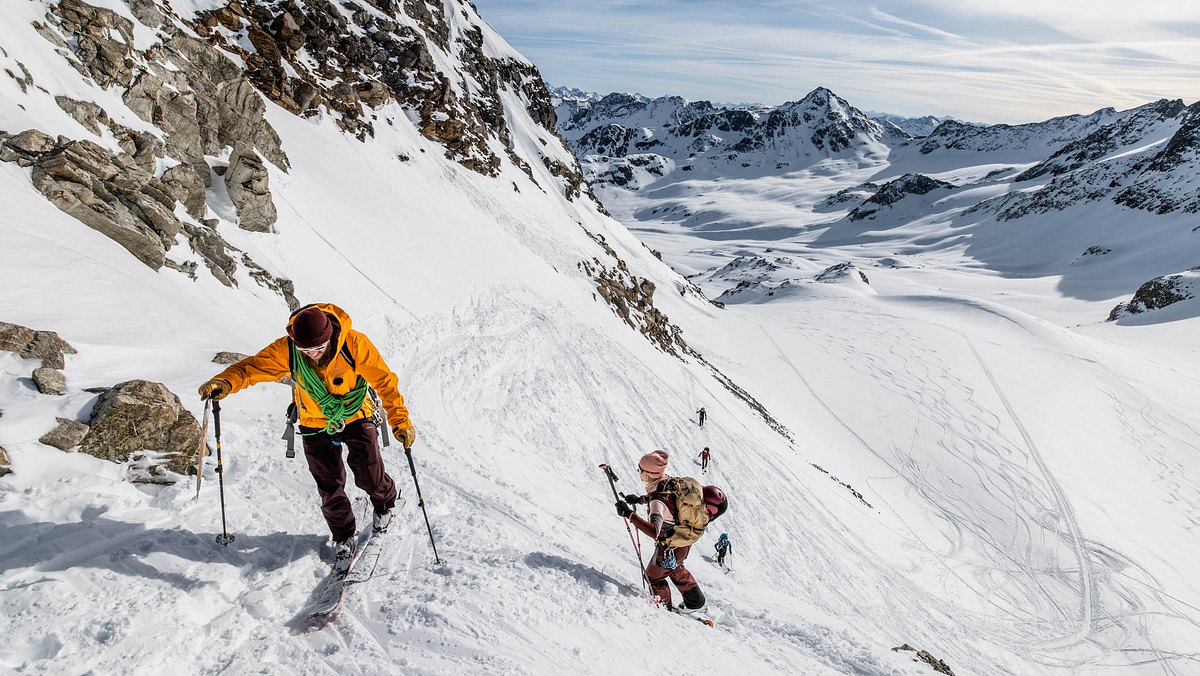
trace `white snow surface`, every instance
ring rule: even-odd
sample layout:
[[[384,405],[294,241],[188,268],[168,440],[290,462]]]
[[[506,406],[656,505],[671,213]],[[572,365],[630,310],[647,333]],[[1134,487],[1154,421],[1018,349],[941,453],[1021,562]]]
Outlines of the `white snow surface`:
[[[481,177],[445,160],[396,107],[383,108],[371,142],[348,139],[330,119],[302,120],[267,104],[293,170],[271,169],[271,190],[280,213],[276,234],[239,232],[209,195],[220,233],[273,273],[292,279],[302,302],[331,301],[345,308],[396,371],[420,435],[413,453],[442,563],[435,564],[405,458],[394,444],[384,455],[407,500],[373,578],[349,589],[341,617],[320,632],[298,633],[298,613],[328,567],[330,552],[314,486],[302,458],[285,459],[280,438],[289,389],[267,383],[223,400],[224,499],[234,543],[220,547],[219,483],[211,461],[199,499],[190,480],[163,487],[130,484],[118,465],[38,443],[59,416],[86,421],[97,396],[84,390],[140,377],[168,384],[199,417],[196,386],[222,368],[210,362],[217,350],[255,351],[282,332],[288,312],[280,298],[246,277],[230,290],[202,271],[196,282],[168,268],[153,272],[112,242],[54,208],[29,184],[29,170],[0,163],[0,320],[56,332],[79,350],[66,358],[67,396],[41,396],[28,377],[37,363],[0,350],[0,441],[14,469],[0,485],[0,671],[28,674],[536,674],[567,673],[930,674],[931,667],[891,648],[906,643],[944,659],[958,674],[1200,674],[1200,466],[1197,316],[1131,327],[1101,321],[1134,280],[1184,269],[1182,217],[1136,217],[1170,235],[1156,250],[1127,254],[1128,273],[1115,282],[1082,259],[1073,277],[1039,269],[1024,232],[1043,227],[1041,256],[1067,255],[1070,225],[1045,235],[1050,216],[966,237],[947,219],[863,221],[859,233],[826,233],[815,204],[882,171],[833,161],[787,175],[725,182],[718,194],[729,217],[751,226],[716,235],[669,220],[634,218],[649,197],[611,188],[602,194],[616,221],[584,201],[568,202],[540,161],[530,161],[537,183],[506,161],[498,178]],[[714,460],[703,480],[725,488],[732,504],[686,560],[708,598],[715,629],[653,608],[639,582],[637,561],[598,465],[611,463],[625,492],[636,491],[635,460],[654,447],[671,451],[670,473],[699,474],[691,459],[706,445]],[[654,299],[696,350],[766,407],[792,434],[780,436],[697,361],[661,353],[614,314],[576,264],[604,255],[584,230],[599,235],[658,289]],[[53,93],[104,99],[111,114],[120,110],[119,95],[86,88],[48,47],[12,49],[50,95],[0,79],[0,120],[10,132],[31,126],[79,138],[88,134],[52,104]],[[641,243],[686,274],[719,268],[739,256],[784,258],[769,287],[791,280],[788,292],[718,309]],[[546,135],[512,99],[504,101],[518,154],[534,159]],[[1111,206],[1083,214],[1106,242],[1132,241],[1144,232]],[[4,38],[29,39],[27,6],[4,6]],[[720,176],[673,187],[678,205],[695,207]],[[717,569],[711,545],[722,531],[734,540],[733,574]],[[849,273],[816,283],[818,273],[847,261],[870,280]],[[710,275],[696,279],[711,298],[732,284]],[[711,416],[702,430],[688,416],[702,404]],[[886,168],[891,177],[926,167]],[[189,260],[184,243],[167,255]]]

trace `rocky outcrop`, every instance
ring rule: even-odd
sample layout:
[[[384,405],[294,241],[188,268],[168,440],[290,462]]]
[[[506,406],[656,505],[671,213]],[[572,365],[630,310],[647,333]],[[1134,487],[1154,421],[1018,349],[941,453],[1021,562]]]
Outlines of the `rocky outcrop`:
[[[1200,265],[1185,272],[1157,277],[1142,284],[1129,302],[1120,304],[1113,308],[1106,320],[1111,321],[1127,316],[1139,314],[1163,308],[1181,301],[1195,299],[1200,291]]]
[[[101,395],[94,408],[90,421],[90,430],[80,446],[81,451],[102,459],[120,463],[135,462],[141,470],[134,480],[156,482],[173,482],[169,473],[186,474],[193,466],[201,440],[201,431],[198,421],[181,403],[180,399],[164,385],[144,380],[133,380],[116,385]]]
[[[40,438],[39,442],[64,451],[74,448],[80,444],[89,432],[89,426],[74,420],[56,417],[57,425]]]
[[[269,189],[269,177],[265,165],[252,148],[236,143],[223,178],[229,195],[237,210],[239,218],[238,226],[245,230],[257,232],[273,232],[273,226],[277,219],[277,213]]]
[[[953,670],[942,660],[925,650],[919,650],[906,643],[900,646],[892,648],[893,651],[906,651],[915,653],[914,661],[920,661],[929,665],[935,672],[949,676],[954,676]]]
[[[164,39],[141,52],[134,48],[133,23],[109,9],[93,6],[79,0],[66,0],[51,7],[42,34],[53,40],[59,33],[71,50],[71,64],[102,87],[124,87],[123,100],[136,115],[162,129],[166,134],[165,153],[193,165],[203,180],[209,179],[203,155],[216,155],[236,141],[252,146],[271,162],[286,170],[289,163],[274,129],[264,120],[265,104],[239,66],[204,41],[195,39],[169,22],[164,24],[160,10],[144,0],[132,3],[139,19],[161,29]],[[87,127],[108,123],[106,116],[87,105],[60,101],[61,106]]]
[[[7,452],[3,447],[0,447],[0,477],[2,477],[12,473],[11,465],[11,461]]]
[[[857,221],[873,217],[883,207],[891,207],[910,195],[925,195],[935,190],[952,189],[953,184],[916,173],[909,173],[886,183],[872,196],[864,201],[861,205],[852,210],[848,215],[849,221]]]
[[[652,281],[636,277],[630,273],[624,260],[615,257],[617,261],[616,268],[603,265],[598,258],[580,262],[577,267],[595,282],[598,295],[612,307],[615,314],[665,352],[678,357],[681,351],[689,350],[679,327],[671,323],[665,314],[654,306],[653,297],[656,287]],[[599,235],[589,234],[611,252],[612,251]]]
[[[828,267],[814,277],[814,281],[828,283],[848,278],[856,274],[859,279],[864,283],[869,284],[869,278],[851,262],[844,262]]]
[[[65,395],[67,391],[65,375],[56,369],[43,366],[35,369],[32,374],[32,379],[39,392],[46,395],[55,396],[60,396]]]
[[[173,212],[175,200],[167,191],[165,186],[128,154],[117,155],[90,141],[72,141],[60,136],[57,140],[35,130],[29,130],[4,143],[18,163],[32,166],[31,183],[56,207],[118,243],[149,267],[159,269],[163,265],[166,250],[173,242],[181,227]]]
[[[201,176],[192,165],[184,163],[170,168],[165,171],[160,179],[164,187],[173,198],[184,205],[187,212],[198,221],[203,219],[207,213],[205,176]]]
[[[245,62],[249,80],[267,97],[289,111],[301,115],[317,115],[322,107],[336,113],[334,118],[343,129],[361,139],[373,136],[376,121],[372,110],[393,99],[414,112],[420,133],[446,147],[446,156],[482,174],[495,175],[501,161],[488,146],[489,135],[507,143],[508,133],[498,92],[503,85],[524,91],[525,83],[502,79],[501,67],[508,64],[485,54],[481,29],[468,23],[455,37],[440,8],[433,11],[422,1],[371,0],[374,11],[339,6],[326,0],[284,0],[275,4],[256,3],[248,8],[237,2],[198,14],[190,25],[211,44],[236,55]],[[448,53],[466,67],[474,81],[468,93],[460,93],[447,77],[462,74],[440,72],[434,50]],[[519,68],[533,69],[526,64],[514,64]],[[541,99],[549,100],[542,87]],[[532,105],[540,113],[540,102]]]
[[[65,354],[74,354],[78,351],[52,331],[38,331],[22,326],[0,321],[0,350],[15,352],[24,359],[40,359],[42,366],[57,369],[65,368]]]

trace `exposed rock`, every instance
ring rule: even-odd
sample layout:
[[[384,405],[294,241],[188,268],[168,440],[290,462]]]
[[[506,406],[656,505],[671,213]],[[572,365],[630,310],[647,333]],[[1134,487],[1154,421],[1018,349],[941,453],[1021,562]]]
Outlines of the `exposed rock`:
[[[235,144],[224,179],[229,195],[237,210],[239,217],[239,227],[245,230],[257,232],[273,232],[272,226],[277,221],[277,212],[272,200],[269,188],[269,176],[265,165],[252,148],[239,144]]]
[[[1130,301],[1115,306],[1106,320],[1111,321],[1130,315],[1138,314],[1165,307],[1178,302],[1195,298],[1200,291],[1200,265],[1185,272],[1161,276],[1148,281],[1140,286]]]
[[[178,397],[163,384],[142,380],[132,380],[115,386],[100,396],[92,413],[90,430],[79,449],[96,457],[120,463],[131,461],[134,454],[141,454],[142,459],[148,461],[137,480],[170,481],[166,471],[182,474],[188,472],[193,465],[201,440],[201,433],[198,421],[181,403]]]
[[[282,296],[292,312],[300,308],[300,304],[294,293],[294,283],[290,280],[276,277],[255,263],[247,254],[243,254],[242,263],[247,269],[250,275],[259,285],[274,291]]]
[[[863,283],[870,284],[867,276],[861,271],[856,269],[856,266],[851,262],[843,262],[827,268],[813,278],[818,282],[832,282],[837,280],[846,278],[855,273],[856,273]]]
[[[937,658],[925,650],[917,650],[906,643],[900,646],[892,648],[893,651],[911,651],[917,653],[912,661],[921,661],[930,665],[936,672],[950,676],[954,676],[952,669],[943,661]]]
[[[29,129],[6,139],[0,149],[0,161],[17,162],[20,166],[29,167],[40,156],[54,149],[56,142],[54,138],[36,129]]]
[[[248,355],[240,353],[227,351],[222,351],[215,355],[212,361],[214,363],[224,365],[229,365],[246,358]]]
[[[50,7],[48,18],[73,40],[74,66],[102,87],[118,86],[124,88],[123,98],[130,109],[168,134],[166,149],[170,155],[195,166],[203,179],[208,171],[200,172],[204,154],[215,155],[238,140],[256,148],[273,163],[286,170],[288,163],[277,134],[264,118],[265,104],[239,66],[204,41],[198,40],[168,23],[162,27],[164,40],[141,52],[133,49],[132,23],[108,9],[91,6],[79,0],[68,0]],[[135,0],[129,4],[137,17],[150,25],[163,25],[161,10],[150,0]]]
[[[58,369],[65,368],[65,354],[77,354],[75,348],[58,336],[56,332],[50,331],[35,331],[32,340],[20,349],[21,356],[28,359],[40,359],[43,366]]]
[[[880,207],[889,207],[899,202],[909,195],[924,195],[937,189],[953,189],[953,184],[916,173],[909,173],[884,184],[877,192],[848,214],[849,220],[856,221],[873,217],[878,211]]]
[[[56,419],[58,423],[56,427],[49,431],[40,438],[39,442],[64,451],[74,448],[80,444],[88,433],[90,428],[85,424],[61,417]]]
[[[211,227],[203,226],[195,226],[184,222],[183,228],[188,237],[190,248],[199,254],[213,276],[223,284],[229,287],[235,287],[236,283],[233,277],[237,269],[236,262],[227,252],[230,247]]]
[[[127,155],[115,155],[97,144],[85,141],[68,141],[39,156],[34,163],[32,182],[56,207],[117,242],[153,270],[162,267],[166,250],[179,232],[180,224],[173,212],[174,200],[162,184]]]
[[[75,38],[74,52],[79,64],[73,63],[81,73],[92,78],[99,85],[106,88],[111,85],[123,86],[128,83],[134,66],[132,45],[134,45],[133,26],[132,22],[110,10],[89,5],[79,0],[62,0],[59,4],[50,6],[63,27]]]
[[[6,450],[2,447],[0,447],[0,477],[2,477],[12,473],[11,465],[11,461]]]
[[[173,198],[184,205],[189,215],[198,220],[204,218],[207,212],[206,203],[206,191],[203,179],[192,165],[184,163],[174,166],[164,172],[161,179],[164,187]]]
[[[56,96],[55,101],[60,107],[82,125],[97,135],[102,134],[101,125],[108,126],[112,123],[104,109],[92,102],[80,101],[64,96]]]
[[[66,382],[65,375],[59,370],[43,366],[37,368],[33,371],[32,378],[39,392],[43,394],[55,396],[61,396],[66,394]]]

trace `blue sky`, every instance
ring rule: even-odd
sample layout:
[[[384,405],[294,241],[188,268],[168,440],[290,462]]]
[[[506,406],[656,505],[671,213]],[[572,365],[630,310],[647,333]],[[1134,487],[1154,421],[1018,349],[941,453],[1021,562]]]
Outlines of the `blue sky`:
[[[1190,103],[1200,97],[1200,0],[1003,0],[929,0],[898,2],[775,0],[474,0],[481,15],[514,47],[535,63],[549,83],[600,92],[627,91],[653,96],[676,94],[692,100],[777,104],[798,99],[817,86],[826,86],[861,109],[912,115],[933,114],[985,122],[1027,122],[1109,106],[1124,109],[1162,98],[1181,98]]]

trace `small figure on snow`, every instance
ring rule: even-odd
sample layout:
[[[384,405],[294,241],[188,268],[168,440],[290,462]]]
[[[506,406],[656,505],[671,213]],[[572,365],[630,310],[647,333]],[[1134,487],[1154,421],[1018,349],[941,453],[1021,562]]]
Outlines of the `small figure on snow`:
[[[722,533],[718,539],[714,546],[717,554],[717,561],[719,566],[725,569],[725,560],[727,555],[731,553],[732,549],[730,541],[726,533]]]
[[[665,471],[669,457],[667,451],[655,450],[643,456],[639,463],[638,472],[646,488],[645,496],[628,495],[616,503],[617,514],[626,518],[640,531],[655,540],[655,553],[645,571],[652,593],[669,609],[685,614],[700,614],[707,610],[706,601],[697,581],[683,564],[692,546],[702,535],[705,525],[725,511],[727,504],[724,494],[716,487],[703,487],[694,479],[669,477]],[[683,603],[673,606],[668,580],[672,581],[681,594]],[[632,505],[647,504],[648,520],[636,514]]]
[[[703,428],[706,420],[706,410],[702,405],[696,412],[698,415],[698,423],[699,427]]]
[[[702,451],[700,452],[698,457],[700,458],[701,462],[702,471],[706,472],[710,457],[710,451],[708,447],[704,447]]]
[[[395,376],[369,338],[352,328],[349,316],[334,304],[312,304],[292,314],[284,335],[253,355],[235,363],[200,386],[199,393],[203,399],[219,399],[257,383],[275,381],[289,374],[294,379],[293,402],[297,408],[305,455],[320,496],[322,513],[330,530],[338,560],[351,556],[357,529],[352,504],[345,491],[346,473],[342,457],[343,446],[356,485],[368,494],[374,508],[373,527],[376,532],[386,531],[400,490],[385,469],[368,389],[376,389],[395,436],[408,449],[417,438]]]

